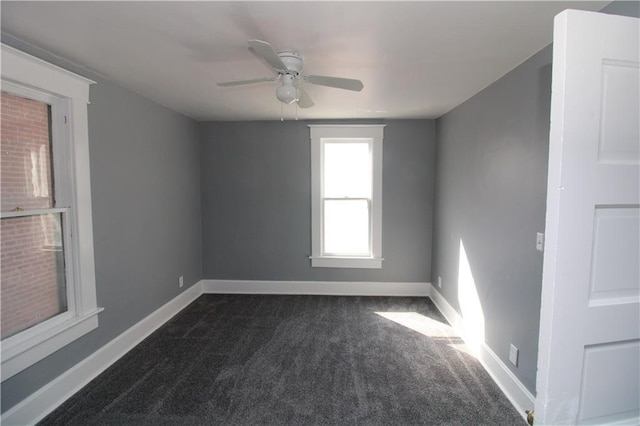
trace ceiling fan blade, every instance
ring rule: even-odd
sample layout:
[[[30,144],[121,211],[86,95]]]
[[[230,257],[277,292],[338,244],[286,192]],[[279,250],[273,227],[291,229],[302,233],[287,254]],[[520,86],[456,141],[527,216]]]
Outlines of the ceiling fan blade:
[[[249,80],[233,81],[227,82],[217,83],[217,86],[222,87],[230,87],[244,85],[257,83],[270,81],[274,81],[277,77],[266,77],[268,78],[253,79]]]
[[[309,96],[302,86],[299,86],[298,89],[299,98],[297,102],[298,106],[301,108],[309,108],[315,105],[314,104],[314,103]]]
[[[270,43],[264,41],[258,40],[249,40],[248,44],[249,46],[249,50],[268,63],[275,71],[282,72],[286,72],[287,68]]]
[[[313,84],[326,86],[349,90],[356,91],[361,91],[364,87],[362,82],[360,80],[343,78],[322,76],[310,75],[304,77],[305,81]]]

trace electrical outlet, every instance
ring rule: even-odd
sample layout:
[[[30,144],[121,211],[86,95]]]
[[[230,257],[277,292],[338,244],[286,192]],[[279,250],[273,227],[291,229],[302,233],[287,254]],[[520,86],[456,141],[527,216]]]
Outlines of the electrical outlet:
[[[439,275],[438,277],[437,284],[440,289],[442,288],[442,279]]]
[[[519,352],[518,348],[511,344],[510,347],[509,359],[512,364],[517,367],[518,365],[518,358]]]
[[[542,252],[544,249],[544,234],[538,232],[536,236],[536,248],[537,250]]]
[[[179,279],[179,288],[182,288],[184,284],[184,281],[183,276],[180,276]]]

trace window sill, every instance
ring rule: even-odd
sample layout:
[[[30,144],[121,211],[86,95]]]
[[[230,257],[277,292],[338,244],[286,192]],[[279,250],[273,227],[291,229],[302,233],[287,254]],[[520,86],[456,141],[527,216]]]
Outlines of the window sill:
[[[383,258],[363,257],[329,257],[331,256],[315,257],[310,257],[312,267],[346,268],[373,269],[381,269]]]
[[[56,317],[39,325],[6,339],[2,343],[1,361],[2,375],[1,381],[4,381],[56,351],[98,327],[98,315],[104,308],[99,308],[94,311],[82,316],[72,318],[59,322]]]

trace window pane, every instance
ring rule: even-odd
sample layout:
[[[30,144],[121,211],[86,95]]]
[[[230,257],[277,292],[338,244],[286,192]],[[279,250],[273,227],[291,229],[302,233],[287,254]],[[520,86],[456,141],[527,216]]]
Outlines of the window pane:
[[[1,123],[1,138],[2,152],[0,168],[1,188],[1,201],[2,211],[10,211],[17,208],[25,210],[48,208],[53,207],[53,196],[51,166],[50,120],[50,106],[44,103],[23,98],[2,92],[1,97],[2,102]]]
[[[324,254],[339,255],[357,255],[370,256],[369,231],[369,203],[365,200],[325,200],[324,205]]]
[[[338,143],[324,143],[324,168],[323,172],[324,180],[324,196],[327,198],[341,198],[345,197],[356,198],[370,198],[372,184],[371,165],[370,144],[367,142],[342,142]]]
[[[31,216],[7,218],[1,219],[0,236],[1,265],[0,270],[1,296],[1,335],[3,339],[26,329],[67,310],[62,233],[61,214],[44,214]]]

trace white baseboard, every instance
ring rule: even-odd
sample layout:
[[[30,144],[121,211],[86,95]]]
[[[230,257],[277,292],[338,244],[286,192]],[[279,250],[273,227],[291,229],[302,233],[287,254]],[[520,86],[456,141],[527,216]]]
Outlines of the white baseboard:
[[[481,344],[478,359],[494,381],[500,388],[525,421],[526,421],[526,415],[525,410],[533,410],[535,403],[535,398],[485,342]],[[437,290],[435,287],[431,286],[430,291],[430,296],[434,303],[445,317],[457,334],[464,337],[464,322],[462,317],[458,313]]]
[[[484,367],[525,421],[527,417],[526,410],[533,410],[535,405],[535,398],[493,351],[486,343],[482,343],[479,360]]]
[[[410,296],[425,297],[429,295],[430,284],[422,282],[349,282],[341,281],[337,282],[325,281],[263,281],[241,280],[202,280],[203,293],[250,294],[326,295],[359,296]]]
[[[2,415],[0,421],[4,425],[31,425],[38,422],[105,370],[111,365],[202,294],[202,283],[198,282],[188,289],[149,315],[63,374],[38,390]]]

